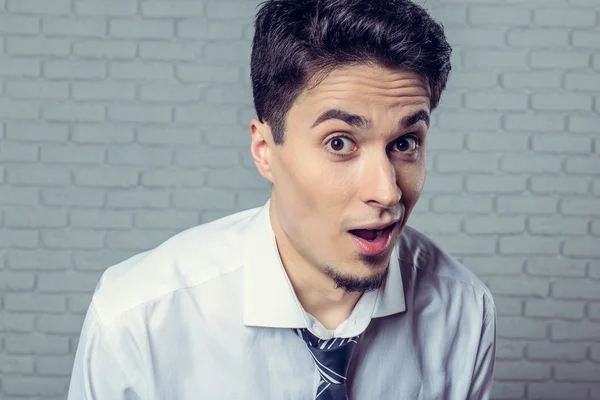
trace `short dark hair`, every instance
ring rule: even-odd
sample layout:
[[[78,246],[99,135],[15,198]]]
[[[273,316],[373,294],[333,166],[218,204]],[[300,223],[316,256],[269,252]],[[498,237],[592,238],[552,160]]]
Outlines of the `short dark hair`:
[[[322,73],[326,74],[339,66],[375,63],[393,69],[404,69],[418,73],[429,82],[431,110],[436,109],[451,70],[450,59],[452,50],[446,39],[442,25],[435,21],[423,8],[409,0],[267,0],[261,4],[256,16],[251,62],[251,76],[255,109],[259,120],[271,126],[275,143],[283,143],[286,114],[309,80]]]

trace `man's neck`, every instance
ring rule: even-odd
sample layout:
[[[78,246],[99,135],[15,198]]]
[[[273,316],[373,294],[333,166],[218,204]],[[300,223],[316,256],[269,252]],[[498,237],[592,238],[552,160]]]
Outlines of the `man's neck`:
[[[325,328],[333,330],[350,316],[362,293],[348,293],[344,289],[336,287],[333,279],[317,266],[313,265],[300,255],[287,239],[275,219],[271,216],[272,226],[275,234],[278,251],[285,270],[297,297],[305,311],[317,319]]]
[[[353,293],[351,294],[345,293],[341,296],[337,293],[323,292],[311,285],[311,282],[303,282],[296,280],[296,284],[288,271],[288,274],[297,296],[304,309],[321,323],[326,329],[333,330],[337,328],[342,322],[349,318],[355,306],[363,293]],[[338,291],[341,289],[333,289]]]

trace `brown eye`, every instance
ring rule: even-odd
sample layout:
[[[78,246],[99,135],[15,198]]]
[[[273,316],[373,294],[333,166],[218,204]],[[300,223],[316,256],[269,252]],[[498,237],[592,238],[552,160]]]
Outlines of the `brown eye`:
[[[335,151],[339,151],[343,150],[344,146],[344,142],[339,138],[335,138],[337,139],[333,139],[331,143],[331,148]]]
[[[353,146],[352,140],[346,137],[340,137],[335,137],[331,139],[328,143],[329,150],[333,153],[340,154],[344,154],[348,153],[352,150]]]
[[[418,147],[420,143],[419,144],[419,139],[414,136],[406,136],[401,138],[400,138],[396,141],[395,146],[398,151],[403,152],[411,152],[415,151]]]

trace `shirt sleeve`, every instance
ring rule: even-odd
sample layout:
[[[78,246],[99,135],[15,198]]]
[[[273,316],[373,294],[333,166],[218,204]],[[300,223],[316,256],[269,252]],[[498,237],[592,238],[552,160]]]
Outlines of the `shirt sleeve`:
[[[117,343],[111,340],[109,332],[102,324],[92,303],[89,308],[84,322],[77,349],[73,368],[67,400],[138,400],[142,398],[138,390],[134,387],[135,371],[130,371],[124,363],[125,360]]]
[[[477,357],[469,395],[468,399],[478,399],[485,400],[489,398],[493,381],[493,375],[495,362],[496,342],[496,314],[494,305],[491,299],[487,305]]]

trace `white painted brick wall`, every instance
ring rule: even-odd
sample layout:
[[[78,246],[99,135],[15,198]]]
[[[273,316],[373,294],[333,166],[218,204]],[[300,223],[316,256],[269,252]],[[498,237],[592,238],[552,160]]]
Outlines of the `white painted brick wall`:
[[[106,267],[157,244],[178,231],[265,202],[268,185],[258,175],[248,154],[248,119],[253,116],[248,66],[253,16],[258,0],[0,0],[0,399],[64,400],[82,320],[97,280]],[[498,364],[493,399],[600,399],[600,0],[427,0],[426,5],[443,22],[454,47],[454,72],[439,110],[435,113],[429,141],[429,173],[426,189],[411,221],[475,271],[492,289],[498,308]]]

